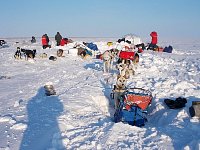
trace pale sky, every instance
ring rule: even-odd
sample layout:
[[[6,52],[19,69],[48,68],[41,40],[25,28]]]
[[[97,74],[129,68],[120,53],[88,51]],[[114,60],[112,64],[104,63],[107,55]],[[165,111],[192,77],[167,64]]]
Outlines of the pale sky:
[[[46,33],[50,36],[54,36],[58,30],[64,37],[120,37],[129,33],[133,33],[142,37],[148,37],[151,31],[158,31],[159,36],[169,38],[175,37],[178,38],[200,38],[200,0],[2,0],[0,12],[1,13],[0,30],[0,38],[7,37],[30,37],[33,35],[39,37]]]

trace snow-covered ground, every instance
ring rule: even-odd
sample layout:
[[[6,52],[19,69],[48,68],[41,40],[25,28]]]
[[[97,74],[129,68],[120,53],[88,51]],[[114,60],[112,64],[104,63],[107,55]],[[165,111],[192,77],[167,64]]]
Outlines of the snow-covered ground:
[[[112,87],[115,82],[116,74],[104,75],[102,71],[102,61],[98,59],[90,59],[84,60],[77,56],[70,55],[64,52],[65,57],[59,58],[55,61],[51,61],[46,58],[38,58],[39,54],[44,53],[56,56],[57,47],[44,50],[41,47],[40,42],[33,44],[26,38],[11,39],[6,39],[10,47],[0,48],[0,110],[0,149],[13,150],[39,150],[47,149],[51,150],[68,149],[81,149],[85,150],[94,149],[153,149],[173,149],[196,150],[200,149],[200,123],[198,118],[190,118],[189,109],[193,101],[200,101],[200,46],[199,42],[187,43],[176,42],[170,43],[175,49],[172,54],[146,51],[140,55],[140,61],[137,68],[135,76],[128,80],[128,85],[134,87],[139,87],[151,90],[153,94],[153,100],[146,125],[141,128],[121,123],[113,123],[113,116],[114,110],[113,101],[109,97]],[[15,60],[13,56],[17,46],[29,49],[37,49],[36,61]],[[180,96],[187,98],[188,101],[185,108],[172,110],[167,108],[163,101],[166,97],[174,99]],[[106,38],[79,39],[76,37],[75,41],[94,41],[102,52],[109,48],[106,45],[106,41],[115,41],[118,39]],[[55,88],[57,95],[46,97],[43,86],[50,81]],[[163,42],[167,47],[169,44]],[[56,43],[52,40],[53,45]]]

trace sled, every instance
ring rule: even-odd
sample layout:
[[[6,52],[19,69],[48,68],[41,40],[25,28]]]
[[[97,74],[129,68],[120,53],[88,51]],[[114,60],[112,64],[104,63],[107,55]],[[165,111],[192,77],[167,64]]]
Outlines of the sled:
[[[159,52],[163,52],[172,53],[173,49],[173,47],[171,45],[167,46],[164,48],[160,46],[154,45],[149,44],[147,50],[151,50]]]
[[[114,115],[114,119],[115,123],[120,122],[126,123],[130,125],[137,126],[139,127],[144,126],[147,121],[148,108],[150,105],[152,101],[152,96],[151,91],[140,88],[128,88],[122,95],[119,99],[120,101],[118,106],[116,110]]]
[[[135,52],[121,51],[119,55],[119,58],[122,59],[127,59],[134,60],[135,58]]]

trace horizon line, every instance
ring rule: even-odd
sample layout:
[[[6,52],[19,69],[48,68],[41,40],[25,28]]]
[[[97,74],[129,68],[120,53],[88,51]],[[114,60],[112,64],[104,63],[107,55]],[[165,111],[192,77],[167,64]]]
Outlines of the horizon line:
[[[99,36],[69,36],[69,38],[121,38],[119,37],[113,37],[115,36],[110,37],[104,36],[106,37],[102,36],[97,37]],[[21,36],[23,37],[16,36],[18,37],[12,36],[14,37],[0,37],[2,39],[3,38],[7,39],[18,38],[30,38],[33,36],[23,36],[25,37]],[[54,38],[54,36],[49,36],[49,38]],[[42,36],[41,37],[35,36],[37,38],[41,38]]]

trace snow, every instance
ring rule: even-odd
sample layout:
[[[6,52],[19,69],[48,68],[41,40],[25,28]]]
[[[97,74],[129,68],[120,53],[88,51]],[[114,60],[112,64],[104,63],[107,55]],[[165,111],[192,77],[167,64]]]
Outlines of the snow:
[[[19,149],[23,150],[48,149],[50,150],[63,149],[123,149],[182,149],[187,150],[200,149],[200,133],[199,129],[200,125],[199,118],[195,117],[191,118],[189,112],[189,108],[192,104],[192,101],[200,101],[200,46],[199,42],[189,43],[169,43],[175,48],[172,54],[146,51],[140,55],[140,61],[137,67],[136,74],[128,81],[128,85],[147,89],[151,90],[153,97],[153,101],[149,110],[148,121],[145,126],[140,128],[122,123],[113,123],[114,103],[110,98],[110,94],[112,87],[116,80],[116,73],[103,75],[102,66],[102,61],[97,59],[90,59],[84,60],[77,56],[72,50],[68,54],[68,49],[73,48],[72,44],[63,48],[65,57],[58,58],[56,61],[51,61],[46,58],[39,58],[39,54],[46,53],[50,55],[56,56],[56,51],[61,47],[55,47],[55,42],[52,38],[52,48],[43,50],[39,42],[33,44],[26,38],[11,39],[5,39],[10,47],[1,48],[0,75],[0,149],[5,150]],[[30,61],[20,60],[15,60],[13,56],[17,46],[24,48],[37,50],[37,54],[35,60]],[[168,109],[163,101],[166,97],[174,99],[180,96],[187,98],[188,101],[185,108],[174,110]],[[118,39],[98,38],[76,38],[72,40],[79,41],[94,41],[102,52],[109,48],[106,43],[109,41],[115,41]],[[46,97],[44,87],[47,83],[51,83],[54,87],[57,95],[47,96]]]

